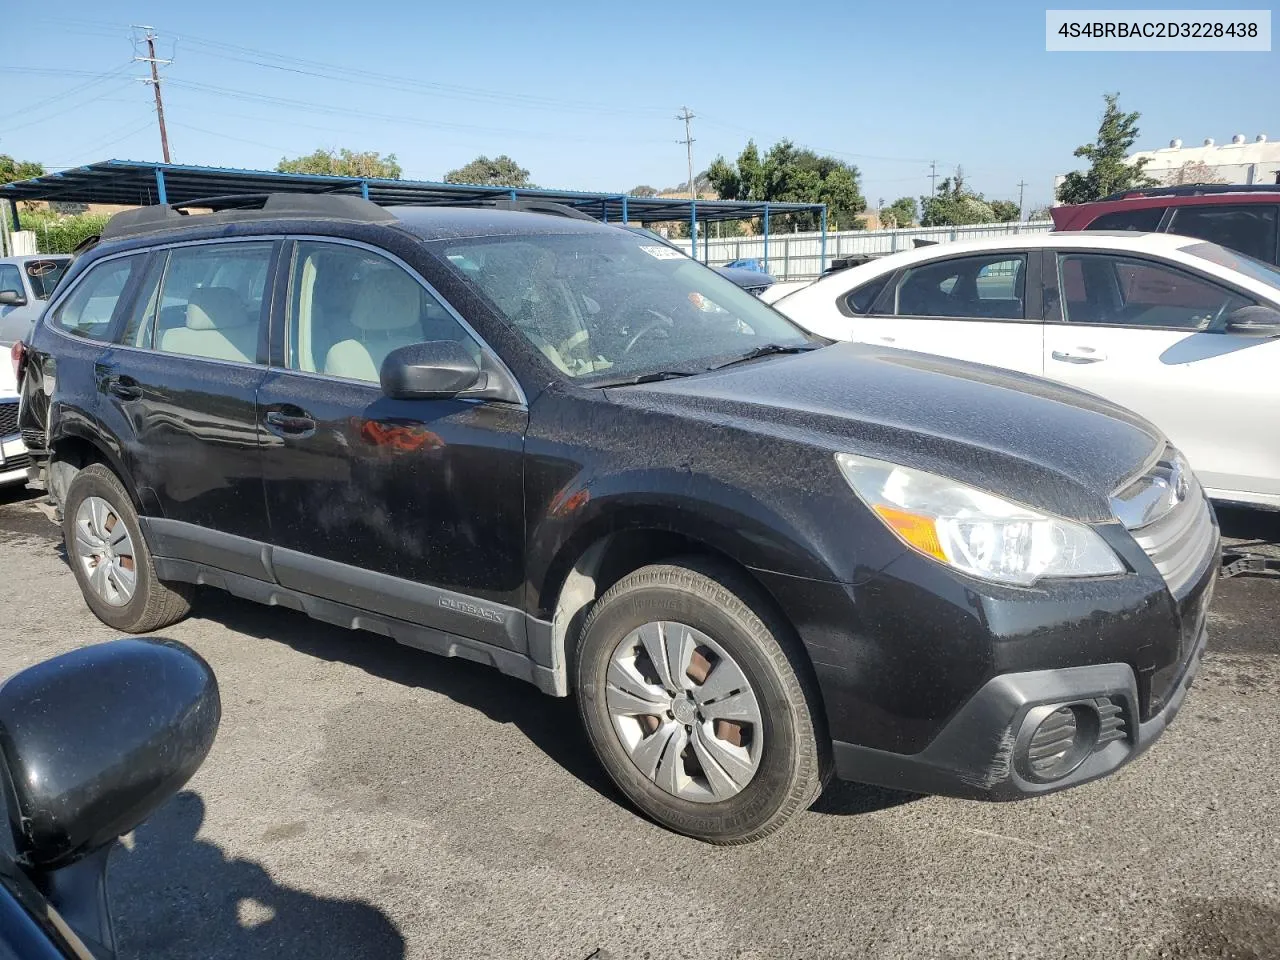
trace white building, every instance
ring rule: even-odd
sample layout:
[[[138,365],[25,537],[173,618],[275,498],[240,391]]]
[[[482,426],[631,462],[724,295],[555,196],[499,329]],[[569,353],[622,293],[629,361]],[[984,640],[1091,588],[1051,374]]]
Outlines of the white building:
[[[1141,158],[1149,161],[1143,170],[1161,185],[1208,183],[1231,184],[1280,184],[1280,141],[1270,141],[1265,134],[1260,134],[1250,143],[1243,134],[1237,134],[1227,143],[1217,145],[1212,138],[1206,138],[1201,146],[1185,147],[1180,139],[1171,140],[1168,147],[1132,153],[1127,159],[1131,163]],[[1054,197],[1066,175],[1055,176]]]

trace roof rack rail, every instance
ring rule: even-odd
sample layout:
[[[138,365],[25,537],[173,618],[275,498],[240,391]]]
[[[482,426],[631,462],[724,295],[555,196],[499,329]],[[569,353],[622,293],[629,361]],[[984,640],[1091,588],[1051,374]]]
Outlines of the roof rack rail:
[[[1238,193],[1280,193],[1280,184],[1190,184],[1186,185],[1145,187],[1115,192],[1103,198],[1104,202],[1135,197],[1164,196],[1193,196]]]
[[[486,197],[469,201],[465,200],[449,201],[447,206],[480,206],[506,210],[547,214],[588,221],[599,222],[598,218],[593,217],[588,214],[569,205],[556,202],[537,199],[517,199]]]
[[[186,227],[285,217],[298,217],[384,223],[396,221],[396,217],[381,207],[361,197],[323,193],[263,193],[259,194],[236,194],[202,198],[171,205],[165,204],[153,205],[118,213],[109,220],[100,235],[103,241]],[[191,214],[188,207],[212,209],[209,214]]]

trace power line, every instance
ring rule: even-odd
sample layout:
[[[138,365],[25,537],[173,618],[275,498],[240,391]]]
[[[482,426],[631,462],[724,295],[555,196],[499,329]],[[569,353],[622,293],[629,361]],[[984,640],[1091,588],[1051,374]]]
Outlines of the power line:
[[[151,26],[133,25],[132,29],[145,31],[142,40],[147,45],[147,57],[134,56],[134,62],[148,62],[150,67],[150,83],[153,88],[164,163],[171,162],[167,133],[165,126],[164,111],[158,69],[159,64],[170,65],[173,59],[160,60],[156,56],[155,46],[156,34]]]
[[[682,106],[682,113],[676,116],[676,120],[683,120],[685,127],[685,139],[676,143],[686,144],[688,168],[688,182],[690,193],[690,198],[696,200],[697,196],[693,174],[692,145],[695,141],[691,134],[690,121],[695,117],[686,106]]]

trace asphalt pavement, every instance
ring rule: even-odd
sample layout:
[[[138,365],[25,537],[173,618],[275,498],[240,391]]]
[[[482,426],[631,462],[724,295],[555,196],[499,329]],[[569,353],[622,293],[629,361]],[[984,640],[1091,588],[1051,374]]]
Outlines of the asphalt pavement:
[[[1110,779],[1054,796],[1010,804],[983,804],[835,784],[782,835],[744,848],[718,849],[668,833],[633,813],[596,767],[571,705],[466,661],[438,659],[375,636],[318,624],[294,612],[253,605],[215,592],[201,594],[192,617],[164,632],[201,652],[219,675],[225,718],[212,754],[190,784],[114,853],[111,887],[123,957],[135,958],[546,958],[971,958],[1280,958],[1280,579],[1238,578],[1219,584],[1205,665],[1181,715],[1151,752]],[[57,529],[36,510],[29,493],[0,491],[0,617],[10,626],[0,653],[0,677],[72,647],[115,636],[88,612],[63,558]],[[1230,510],[1223,528],[1240,541],[1280,542],[1280,516]]]

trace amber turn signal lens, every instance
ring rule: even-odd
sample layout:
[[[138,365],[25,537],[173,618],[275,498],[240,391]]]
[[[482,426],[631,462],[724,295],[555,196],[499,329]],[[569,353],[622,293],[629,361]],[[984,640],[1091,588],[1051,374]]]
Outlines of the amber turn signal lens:
[[[948,560],[939,541],[934,521],[930,518],[896,508],[883,505],[875,505],[874,509],[877,514],[898,536],[915,549],[944,562]]]

